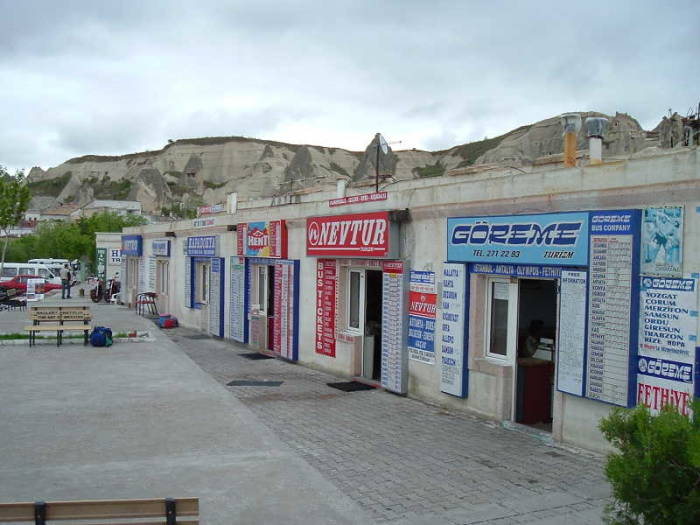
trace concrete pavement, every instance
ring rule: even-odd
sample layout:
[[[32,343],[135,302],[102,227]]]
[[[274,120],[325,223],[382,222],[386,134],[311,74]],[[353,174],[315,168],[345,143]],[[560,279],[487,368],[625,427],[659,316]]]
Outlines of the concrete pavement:
[[[201,369],[151,323],[122,307],[102,304],[94,306],[95,323],[111,326],[114,331],[149,328],[157,339],[154,343],[124,343],[105,349],[74,345],[29,347],[25,345],[0,346],[0,502],[69,499],[174,497],[191,496],[200,497],[202,524],[300,523],[371,523],[361,507],[346,496],[271,431],[252,412]],[[19,332],[26,321],[26,312],[0,312],[0,331]]]
[[[328,387],[326,383],[343,380],[331,375],[279,360],[250,360],[243,357],[250,349],[215,339],[191,339],[194,333],[186,328],[168,332],[193,360],[223,385],[233,381],[283,381],[280,386],[227,386],[233,395],[242,401],[286,443],[296,451],[342,492],[350,497],[372,517],[370,523],[451,525],[479,523],[488,524],[534,523],[601,524],[602,510],[611,494],[604,476],[602,457],[552,446],[532,435],[503,428],[500,424],[457,412],[449,412],[437,407],[378,390],[347,393]]]

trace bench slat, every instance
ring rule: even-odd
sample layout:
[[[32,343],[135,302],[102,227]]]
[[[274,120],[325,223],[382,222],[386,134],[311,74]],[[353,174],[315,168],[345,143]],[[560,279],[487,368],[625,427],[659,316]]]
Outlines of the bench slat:
[[[82,331],[87,330],[91,330],[91,325],[63,325],[39,325],[25,326],[23,330],[28,331],[75,331],[77,330]]]
[[[134,500],[100,500],[47,502],[47,520],[77,520],[123,518],[152,518],[165,516],[165,503],[163,499],[138,499]],[[25,521],[34,521],[34,503],[10,503],[0,504],[0,522]],[[199,516],[199,498],[176,498],[177,516]],[[178,519],[178,523],[188,523]]]

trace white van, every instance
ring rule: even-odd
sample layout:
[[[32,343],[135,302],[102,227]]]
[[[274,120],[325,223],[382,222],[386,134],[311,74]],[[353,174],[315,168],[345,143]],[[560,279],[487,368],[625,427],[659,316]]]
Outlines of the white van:
[[[63,268],[65,264],[70,264],[70,261],[67,259],[62,259],[46,258],[44,259],[32,259],[28,260],[28,264],[34,264],[45,265],[55,276],[59,276],[61,268]]]
[[[37,263],[21,263],[5,262],[0,277],[0,281],[5,281],[10,280],[19,275],[36,275],[47,280],[49,282],[53,284],[61,284],[60,275],[57,270],[53,270],[45,265]]]

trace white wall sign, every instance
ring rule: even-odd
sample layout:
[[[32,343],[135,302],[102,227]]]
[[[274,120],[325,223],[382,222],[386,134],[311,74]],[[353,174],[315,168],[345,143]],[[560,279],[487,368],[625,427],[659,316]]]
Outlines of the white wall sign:
[[[148,279],[147,291],[155,292],[156,288],[156,257],[152,256],[148,256],[148,274],[147,281]]]
[[[224,291],[224,265],[222,259],[217,257],[211,259],[210,274],[209,303],[209,332],[214,336],[223,337],[223,319],[222,298]]]
[[[441,348],[441,391],[456,396],[463,397],[467,396],[466,381],[466,370],[464,341],[466,317],[466,283],[467,273],[465,264],[456,264],[444,263],[443,268],[443,286],[441,298],[441,314],[440,319],[442,331]]]
[[[246,314],[245,307],[245,266],[244,259],[235,256],[230,258],[231,277],[230,282],[230,334],[231,338],[241,343],[245,342],[245,318]]]
[[[561,275],[560,286],[559,341],[557,349],[557,390],[579,396],[583,396],[585,346],[586,306],[585,301],[587,285],[587,273],[583,271],[575,271],[563,270]]]
[[[405,292],[403,268],[403,263],[384,263],[382,307],[382,328],[381,351],[382,355],[381,378],[381,385],[388,390],[398,393],[407,393],[407,355],[404,351],[405,344],[405,337],[404,322],[406,318],[405,311]],[[388,264],[392,264],[392,268],[387,268]]]
[[[185,275],[184,284],[185,288],[184,293],[185,301],[185,305],[188,309],[193,307],[192,286],[192,258],[185,255]]]
[[[663,405],[670,404],[676,407],[685,415],[689,415],[691,401],[694,393],[696,329],[698,317],[697,302],[697,278],[661,278],[645,276],[641,278],[639,342],[637,365],[637,403],[648,407],[652,413],[657,413]]]
[[[632,270],[633,236],[629,235],[591,235],[591,255],[589,289],[589,311],[588,332],[587,397],[627,407],[628,399],[630,347]]]

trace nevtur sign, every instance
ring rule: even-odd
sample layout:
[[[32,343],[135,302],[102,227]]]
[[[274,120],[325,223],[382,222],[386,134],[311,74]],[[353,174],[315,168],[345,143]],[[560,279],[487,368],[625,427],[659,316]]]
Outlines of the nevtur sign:
[[[388,212],[369,213],[307,218],[307,255],[311,256],[352,257],[371,257],[394,258],[397,246],[397,229],[395,224],[390,221]]]

